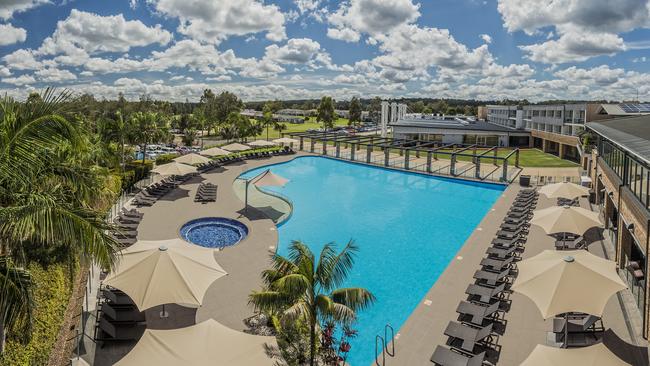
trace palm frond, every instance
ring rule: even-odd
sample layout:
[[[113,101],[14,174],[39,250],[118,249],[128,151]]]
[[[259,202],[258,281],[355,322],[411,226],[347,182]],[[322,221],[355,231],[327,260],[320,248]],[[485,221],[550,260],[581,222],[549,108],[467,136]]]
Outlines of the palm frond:
[[[286,297],[282,293],[275,291],[254,291],[249,295],[248,304],[253,306],[257,310],[275,312],[281,310],[286,304]]]
[[[354,259],[358,248],[353,240],[350,240],[337,256],[334,254],[333,250],[329,250],[320,263],[317,272],[321,284],[326,291],[330,291],[339,286],[344,282],[348,275],[354,264]]]
[[[303,294],[310,288],[310,284],[309,279],[302,274],[298,273],[294,273],[282,277],[274,282],[272,286],[273,288],[290,296],[299,296]]]
[[[4,327],[16,334],[20,334],[24,335],[24,340],[28,339],[31,333],[32,319],[32,309],[34,308],[33,289],[33,283],[29,272],[21,268],[16,267],[8,256],[0,256],[0,318],[4,323]]]
[[[363,288],[343,288],[335,290],[331,293],[332,300],[336,303],[342,304],[356,311],[365,309],[375,302],[376,299],[374,295],[367,290]]]

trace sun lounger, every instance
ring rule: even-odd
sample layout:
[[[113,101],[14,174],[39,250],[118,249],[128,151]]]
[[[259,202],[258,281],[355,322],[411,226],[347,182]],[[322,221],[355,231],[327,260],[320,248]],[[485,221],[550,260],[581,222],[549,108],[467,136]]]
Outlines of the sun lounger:
[[[123,292],[119,290],[112,288],[108,288],[106,287],[102,289],[102,296],[108,301],[114,304],[119,305],[134,305],[134,303],[130,297]]]
[[[95,340],[102,341],[110,341],[133,340],[139,339],[144,331],[146,325],[139,323],[127,323],[123,324],[119,323],[111,323],[105,318],[101,318],[99,322],[99,327],[100,333],[99,337],[96,336]]]
[[[124,322],[141,322],[145,321],[145,316],[143,312],[138,311],[136,307],[131,305],[120,305],[108,303],[103,303],[101,306],[101,311],[104,317],[105,315],[111,323]]]
[[[486,251],[486,252],[490,257],[495,258],[504,259],[508,257],[511,257],[516,255],[516,247],[512,247],[508,248],[488,247]]]
[[[499,238],[512,239],[524,237],[526,233],[523,230],[519,229],[521,230],[512,231],[500,230],[498,231],[496,236]]]
[[[495,272],[500,272],[506,269],[510,269],[512,264],[514,260],[514,257],[510,256],[502,260],[488,257],[483,259],[480,263],[484,270]]]
[[[475,299],[483,303],[490,303],[490,300],[499,297],[505,289],[505,283],[502,283],[495,287],[482,286],[479,284],[470,284],[467,288],[465,292],[466,294],[470,295],[470,299],[474,300]]]
[[[492,329],[492,323],[484,327],[475,327],[451,321],[448,325],[444,332],[444,334],[452,338],[452,340],[458,340],[462,343],[459,348],[468,352],[473,352],[475,344],[485,340],[490,341]]]
[[[135,209],[128,210],[124,208],[123,207],[120,213],[123,216],[135,218],[141,218],[145,215]]]
[[[528,232],[527,227],[527,225],[522,224],[516,225],[518,224],[505,223],[500,224],[500,229],[504,231],[513,232],[519,232],[526,233]]]
[[[485,358],[485,352],[475,355],[469,355],[463,354],[459,352],[455,352],[447,348],[441,346],[437,346],[433,354],[430,359],[434,364],[444,366],[481,366]]]
[[[500,272],[491,272],[483,270],[477,270],[472,278],[474,278],[480,281],[479,283],[483,282],[488,285],[492,286],[496,286],[498,282],[503,282],[507,281],[507,276],[509,275],[510,271],[508,268]]]
[[[568,323],[569,324],[568,331],[570,333],[597,332],[604,332],[605,330],[600,317],[592,315],[582,314],[577,315],[570,315]],[[566,319],[563,317],[555,317],[553,320],[553,333],[565,333],[565,329]]]
[[[508,249],[514,247],[519,247],[522,241],[522,239],[518,237],[513,239],[497,238],[493,239],[491,243],[493,247],[499,248],[503,248]]]
[[[488,305],[482,305],[470,302],[465,301],[461,301],[456,310],[457,313],[461,314],[462,321],[466,321],[473,324],[477,325],[482,326],[485,318],[493,318],[498,315],[498,311],[500,306],[500,301],[497,300]]]

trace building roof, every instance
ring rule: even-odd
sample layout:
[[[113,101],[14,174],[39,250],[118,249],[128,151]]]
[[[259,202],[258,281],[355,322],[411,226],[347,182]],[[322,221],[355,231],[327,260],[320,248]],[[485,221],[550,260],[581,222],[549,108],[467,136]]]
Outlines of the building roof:
[[[505,127],[482,121],[468,120],[458,118],[452,119],[417,119],[405,118],[389,124],[394,127],[413,127],[437,129],[453,129],[471,131],[485,131],[498,133],[525,132],[520,130]]]
[[[587,123],[587,127],[592,130],[615,143],[624,149],[650,163],[650,115],[645,115],[641,116],[610,119]]]

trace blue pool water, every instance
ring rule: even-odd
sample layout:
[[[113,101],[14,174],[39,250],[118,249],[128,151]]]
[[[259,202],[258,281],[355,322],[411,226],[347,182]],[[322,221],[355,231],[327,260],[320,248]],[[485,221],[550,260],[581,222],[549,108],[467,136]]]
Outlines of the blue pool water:
[[[228,246],[235,245],[248,235],[248,230],[246,226],[240,222],[235,220],[224,218],[200,218],[188,222],[181,227],[180,234],[183,239],[194,244],[209,248],[222,248]]]
[[[385,324],[391,324],[397,332],[458,251],[462,245],[502,193],[505,187],[500,185],[478,183],[420,175],[345,162],[322,157],[301,157],[289,162],[265,167],[247,172],[242,176],[250,178],[269,168],[275,173],[290,180],[285,187],[264,187],[289,197],[293,201],[294,212],[290,219],[280,226],[278,253],[286,256],[291,240],[303,240],[317,255],[325,243],[334,241],[341,247],[353,238],[360,248],[352,271],[344,286],[366,287],[378,298],[372,307],[360,313],[354,327],[359,335],[351,342],[352,348],[348,360],[352,366],[369,366],[374,360],[375,335],[384,335]]]

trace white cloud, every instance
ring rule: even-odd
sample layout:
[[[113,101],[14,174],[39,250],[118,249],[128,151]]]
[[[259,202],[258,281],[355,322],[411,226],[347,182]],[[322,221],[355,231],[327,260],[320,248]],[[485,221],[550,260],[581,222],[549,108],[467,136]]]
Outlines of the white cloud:
[[[9,69],[3,66],[0,66],[0,77],[6,77],[11,75],[11,73]]]
[[[531,60],[538,62],[553,64],[584,61],[592,57],[603,55],[612,55],[626,49],[623,39],[614,34],[606,33],[594,33],[574,31],[569,33],[565,33],[557,40],[552,40],[539,44],[520,46]]]
[[[168,44],[172,38],[171,34],[159,25],[152,27],[147,26],[139,20],[127,21],[122,14],[111,16],[102,16],[73,9],[67,19],[57,22],[57,28],[51,37],[46,38],[38,52],[46,55],[79,52],[74,49],[80,49],[90,54],[102,52],[127,52],[133,47],[144,46],[156,43],[163,45]]]
[[[221,76],[214,77],[210,77],[206,78],[206,80],[211,81],[215,81],[219,82],[228,81],[232,80],[232,77],[228,75],[219,75]]]
[[[20,49],[7,55],[2,58],[3,60],[9,68],[19,70],[34,70],[38,69],[42,67],[42,63],[36,60],[32,51],[30,50]]]
[[[362,75],[356,74],[348,74],[346,75],[342,74],[334,78],[335,83],[348,84],[355,84],[357,85],[366,84],[367,82],[366,78]]]
[[[37,76],[39,81],[47,83],[59,83],[65,81],[77,80],[77,76],[71,72],[67,70],[58,69],[54,68],[48,68],[39,70],[34,73]]]
[[[0,2],[0,19],[8,19],[12,17],[14,13],[19,12],[23,12],[40,5],[45,4],[49,2],[49,0],[4,0]]]
[[[0,24],[0,41],[0,46],[4,46],[14,44],[19,42],[23,42],[26,40],[27,34],[26,30],[22,28],[17,28],[9,24]]]
[[[236,1],[226,0],[150,0],[157,11],[166,15],[179,18],[180,24],[178,29],[180,33],[205,43],[219,44],[223,40],[232,35],[246,35],[251,33],[266,32],[266,38],[272,41],[280,41],[286,38],[285,25],[285,17],[277,5],[267,5],[257,0],[240,0]]]
[[[485,43],[489,44],[492,43],[492,37],[490,35],[486,34],[482,34],[479,36]]]
[[[6,78],[1,79],[3,83],[6,83],[15,85],[20,86],[32,84],[36,82],[36,81],[33,76],[29,75],[22,75],[18,77]]]
[[[580,62],[596,56],[610,55],[633,48],[626,46],[619,34],[639,28],[650,28],[650,3],[646,0],[574,0],[548,1],[541,5],[538,0],[498,0],[498,9],[502,16],[506,29],[511,32],[522,31],[529,35],[547,32],[546,27],[554,27],[554,31],[548,32],[547,42],[521,46],[531,60],[548,63]],[[556,34],[559,38],[553,41]]]
[[[302,14],[316,10],[320,4],[321,0],[294,0],[295,5],[298,7],[300,14]]]
[[[330,38],[340,40],[347,42],[358,42],[360,39],[360,33],[350,28],[328,28],[327,32],[327,36]]]
[[[333,13],[328,16],[328,20],[333,30],[328,30],[328,36],[349,41],[355,33],[366,33],[372,36],[387,33],[393,29],[401,25],[410,23],[416,20],[420,15],[419,9],[420,5],[413,4],[412,0],[350,0],[341,3],[340,7]]]
[[[265,54],[265,59],[271,60],[278,63],[295,64],[304,64],[313,59],[320,50],[320,44],[317,42],[307,38],[300,38],[296,39],[292,39],[288,40],[286,45],[280,47],[274,44],[266,47]]]

